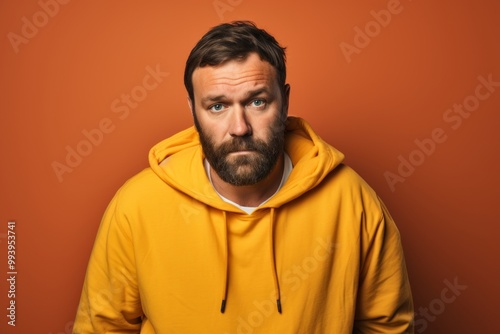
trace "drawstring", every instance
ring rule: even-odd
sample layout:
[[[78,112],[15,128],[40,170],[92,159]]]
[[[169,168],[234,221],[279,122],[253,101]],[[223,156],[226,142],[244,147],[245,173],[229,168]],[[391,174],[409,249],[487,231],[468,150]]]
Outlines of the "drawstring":
[[[271,262],[274,286],[275,288],[275,293],[278,312],[281,314],[282,313],[281,300],[280,288],[278,276],[276,266],[275,256],[274,239],[274,223],[275,209],[271,207],[271,215],[270,230],[269,234],[270,238],[269,242]]]
[[[227,232],[228,226],[226,213],[227,212],[223,211],[224,225],[223,241],[224,245],[223,244],[224,249],[223,250],[224,262],[225,270],[223,284],[223,289],[222,300],[220,312],[223,313],[225,312],[227,296],[228,284],[229,268],[228,241],[228,237]]]
[[[281,315],[282,311],[281,298],[279,281],[276,266],[275,256],[274,239],[274,231],[275,209],[271,207],[271,215],[269,237],[269,245],[270,257],[271,269],[275,291],[275,294],[278,311]],[[223,284],[222,295],[222,301],[220,310],[221,314],[225,312],[227,297],[229,277],[229,258],[228,251],[229,253],[228,238],[228,225],[226,213],[227,212],[223,211],[224,224],[223,243],[224,241],[223,249],[223,253],[225,269]]]

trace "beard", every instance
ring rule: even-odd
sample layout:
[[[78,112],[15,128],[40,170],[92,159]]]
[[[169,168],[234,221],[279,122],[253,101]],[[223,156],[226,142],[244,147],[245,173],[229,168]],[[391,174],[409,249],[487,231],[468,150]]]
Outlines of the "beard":
[[[284,136],[285,124],[279,114],[269,128],[269,135],[267,141],[253,138],[252,135],[233,137],[228,141],[217,146],[211,137],[204,132],[199,123],[195,114],[193,112],[195,125],[199,133],[200,140],[204,154],[211,167],[223,181],[235,186],[241,186],[254,185],[268,176],[276,165],[279,158],[284,151]],[[251,151],[241,155],[229,156],[233,152],[238,152],[241,151]]]

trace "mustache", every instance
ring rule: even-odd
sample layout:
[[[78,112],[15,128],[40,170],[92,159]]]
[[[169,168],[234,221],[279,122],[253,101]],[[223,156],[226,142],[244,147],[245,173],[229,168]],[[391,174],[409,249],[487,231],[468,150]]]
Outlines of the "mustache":
[[[242,151],[261,151],[263,146],[265,146],[265,143],[258,141],[260,140],[255,140],[249,137],[234,137],[233,139],[220,145],[218,148],[219,153],[224,155],[235,152]]]

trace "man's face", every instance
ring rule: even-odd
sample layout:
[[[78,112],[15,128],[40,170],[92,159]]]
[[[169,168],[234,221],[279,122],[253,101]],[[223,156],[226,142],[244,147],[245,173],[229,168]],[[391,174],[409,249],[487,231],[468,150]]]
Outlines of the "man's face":
[[[233,60],[214,67],[209,66],[198,68],[193,72],[194,103],[189,101],[205,156],[213,169],[222,180],[235,186],[252,185],[264,179],[272,170],[283,152],[285,120],[287,115],[288,95],[288,86],[284,87],[285,95],[277,84],[275,69],[267,62],[261,60],[257,54],[251,53],[245,60]]]

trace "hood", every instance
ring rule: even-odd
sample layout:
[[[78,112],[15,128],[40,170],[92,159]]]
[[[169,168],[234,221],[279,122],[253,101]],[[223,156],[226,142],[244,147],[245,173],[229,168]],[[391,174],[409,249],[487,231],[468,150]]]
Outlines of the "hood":
[[[149,155],[149,162],[152,169],[165,183],[193,198],[217,209],[230,212],[240,212],[237,208],[223,201],[213,188],[205,172],[203,161],[204,157],[197,131],[194,126],[160,142],[151,149]],[[343,161],[344,155],[340,152],[325,142],[314,132],[306,121],[297,117],[288,117],[286,131],[285,150],[291,158],[294,167],[287,181],[275,196],[257,209],[276,208],[300,196],[316,186],[337,166]]]
[[[224,272],[221,284],[221,307],[220,312],[224,314],[228,295],[230,263],[228,254],[231,247],[228,236],[228,213],[245,214],[240,209],[222,200],[215,190],[206,174],[203,161],[204,157],[197,130],[191,127],[159,143],[151,149],[149,157],[151,168],[165,183],[176,189],[216,210],[222,212],[223,220],[222,224],[216,224],[216,228],[220,229],[225,237],[221,240],[223,251]],[[336,150],[321,139],[304,120],[296,117],[289,117],[287,121],[285,143],[285,150],[290,157],[294,167],[286,182],[272,198],[257,208],[254,212],[261,210],[270,210],[268,247],[271,278],[274,285],[278,312],[282,313],[280,286],[279,278],[276,267],[274,237],[275,211],[281,206],[304,194],[316,186],[337,166],[343,161],[343,154]]]

